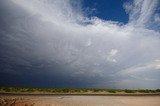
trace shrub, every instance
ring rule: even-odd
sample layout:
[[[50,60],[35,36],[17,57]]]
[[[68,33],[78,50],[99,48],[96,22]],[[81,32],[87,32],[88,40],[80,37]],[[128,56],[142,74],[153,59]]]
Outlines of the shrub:
[[[94,92],[99,92],[101,90],[95,89],[91,90]]]
[[[114,90],[108,90],[109,93],[116,93],[116,91]]]
[[[156,92],[160,92],[160,89],[157,89]]]
[[[127,90],[126,88],[125,93],[135,93],[135,91],[133,90]]]

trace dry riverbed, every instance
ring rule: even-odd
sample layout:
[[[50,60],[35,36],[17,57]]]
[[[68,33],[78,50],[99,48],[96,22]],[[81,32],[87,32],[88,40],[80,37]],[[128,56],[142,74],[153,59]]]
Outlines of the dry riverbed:
[[[160,106],[160,96],[156,95],[137,96],[113,96],[101,95],[103,96],[97,95],[76,95],[0,95],[0,106],[6,106],[6,104],[8,104],[7,106]]]

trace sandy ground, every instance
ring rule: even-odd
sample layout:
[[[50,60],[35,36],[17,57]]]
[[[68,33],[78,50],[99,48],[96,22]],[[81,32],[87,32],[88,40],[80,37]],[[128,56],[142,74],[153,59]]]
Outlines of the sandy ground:
[[[23,95],[18,96],[12,95],[13,96],[5,95],[0,95],[0,101],[1,105],[0,106],[4,106],[3,104],[7,103],[8,101],[8,104],[13,104],[16,106],[160,106],[160,96],[88,96],[82,95],[84,96],[68,95],[59,95],[41,96],[21,96]]]

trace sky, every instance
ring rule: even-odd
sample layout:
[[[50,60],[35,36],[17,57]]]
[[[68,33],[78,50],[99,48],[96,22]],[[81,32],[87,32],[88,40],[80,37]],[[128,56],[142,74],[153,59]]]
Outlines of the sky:
[[[38,87],[75,88],[96,88],[119,89],[156,89],[160,88],[160,7],[160,0],[33,0],[1,0],[0,3],[0,86]]]
[[[128,21],[128,14],[126,13],[124,8],[123,7],[124,2],[128,1],[126,0],[83,0],[82,4],[83,2],[82,8],[83,6],[84,11],[87,11],[88,12],[87,16],[90,17],[96,16],[97,17],[103,20],[114,21],[120,22],[126,24]]]

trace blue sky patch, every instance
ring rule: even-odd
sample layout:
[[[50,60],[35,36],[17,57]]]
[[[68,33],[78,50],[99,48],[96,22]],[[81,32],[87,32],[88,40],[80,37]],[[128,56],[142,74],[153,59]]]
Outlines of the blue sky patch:
[[[128,14],[126,13],[124,7],[123,9],[123,4],[127,1],[125,0],[84,0],[83,3],[83,8],[86,9],[87,12],[89,13],[88,16],[91,17],[95,16],[101,19],[106,20],[117,21],[123,23],[127,23],[129,18]]]

